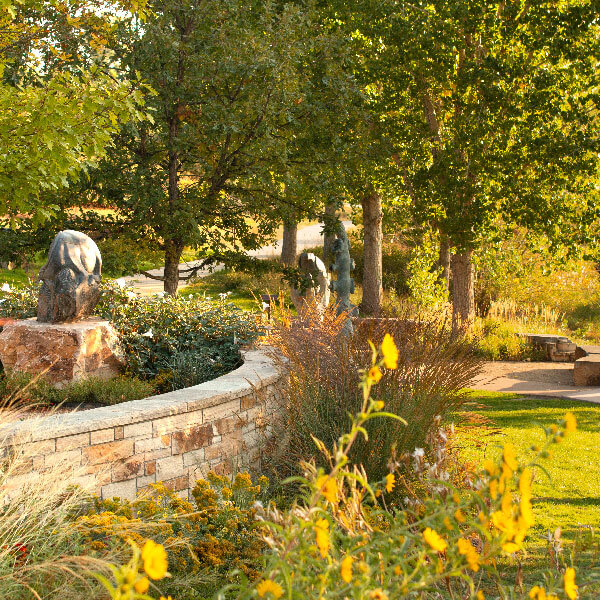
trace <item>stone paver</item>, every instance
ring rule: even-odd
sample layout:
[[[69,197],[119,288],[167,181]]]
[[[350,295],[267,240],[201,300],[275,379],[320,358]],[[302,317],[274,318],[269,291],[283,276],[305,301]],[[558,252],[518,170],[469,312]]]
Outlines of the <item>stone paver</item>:
[[[573,378],[573,363],[535,362],[498,362],[486,363],[481,375],[477,377],[473,384],[473,389],[552,397],[558,397],[595,403],[600,404],[600,387],[583,387],[574,385]]]
[[[323,241],[323,236],[321,232],[322,224],[312,224],[298,229],[297,238],[297,248],[299,253],[306,249],[322,245]],[[149,278],[141,274],[124,277],[126,284],[132,286],[134,291],[144,296],[153,295],[163,291],[163,282]],[[272,244],[256,250],[247,253],[253,257],[262,259],[275,258],[280,257],[282,240],[281,239]],[[182,264],[183,269],[190,268],[198,264],[201,261],[191,261]],[[209,275],[211,271],[205,269],[197,272],[197,277],[203,277]],[[151,270],[148,273],[159,276],[163,274],[163,268]],[[347,230],[353,227],[350,221],[343,222]],[[216,270],[223,268],[222,265],[217,265]]]

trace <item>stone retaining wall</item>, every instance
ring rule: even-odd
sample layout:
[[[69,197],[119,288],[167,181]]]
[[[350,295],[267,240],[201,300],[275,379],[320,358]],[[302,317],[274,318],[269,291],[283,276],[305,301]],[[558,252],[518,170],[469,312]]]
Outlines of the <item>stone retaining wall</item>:
[[[97,492],[104,498],[118,497],[130,499],[153,483],[160,481],[186,499],[196,481],[212,469],[221,473],[248,466],[256,466],[260,459],[259,443],[270,431],[269,422],[279,403],[283,376],[263,349],[244,352],[244,364],[239,368],[214,380],[192,387],[140,400],[68,414],[57,414],[41,419],[30,419],[11,427],[9,438],[13,440],[10,447],[27,455],[26,466],[15,479],[14,486],[34,476],[36,472],[60,463],[68,465],[74,481]],[[8,439],[4,429],[1,438]]]

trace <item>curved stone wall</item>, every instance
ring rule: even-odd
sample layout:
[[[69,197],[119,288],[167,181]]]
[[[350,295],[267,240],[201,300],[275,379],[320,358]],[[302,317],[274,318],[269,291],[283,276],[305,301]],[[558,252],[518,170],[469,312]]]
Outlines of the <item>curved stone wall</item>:
[[[111,406],[29,420],[11,426],[8,438],[6,428],[2,433],[3,439],[12,439],[11,450],[27,452],[28,467],[17,475],[24,482],[40,470],[60,463],[72,466],[73,482],[95,491],[103,498],[117,497],[132,499],[151,484],[160,481],[186,499],[195,482],[211,469],[221,473],[250,466],[259,466],[260,456],[259,443],[270,431],[269,422],[278,405],[283,376],[265,350],[245,351],[243,366],[212,381],[177,391]]]

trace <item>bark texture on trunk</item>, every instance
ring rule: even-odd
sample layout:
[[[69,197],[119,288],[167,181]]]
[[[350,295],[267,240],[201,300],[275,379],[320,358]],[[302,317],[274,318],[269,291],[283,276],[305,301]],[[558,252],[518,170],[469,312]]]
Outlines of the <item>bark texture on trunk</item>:
[[[164,280],[164,292],[175,297],[176,296],[179,283],[179,264],[181,256],[183,250],[183,246],[171,241],[166,242],[165,255]]]
[[[363,223],[364,255],[363,262],[363,291],[360,309],[367,314],[375,315],[380,312],[383,297],[382,276],[382,244],[383,240],[381,198],[376,192],[372,191],[362,197]]]
[[[468,250],[452,255],[453,297],[453,309],[452,318],[454,335],[470,335],[473,331],[475,316],[474,293],[474,272],[472,260],[472,250]]]
[[[323,261],[326,266],[328,266],[332,260],[331,249],[334,242],[336,238],[335,234],[324,234],[323,251]],[[328,203],[325,208],[325,214],[332,217],[334,216],[337,208],[335,203]]]
[[[281,256],[281,262],[285,265],[292,266],[296,264],[297,250],[297,237],[298,225],[296,220],[292,220],[284,223]]]
[[[442,268],[441,280],[445,283],[446,289],[450,289],[450,274],[451,268],[450,263],[451,259],[450,250],[450,246],[448,238],[444,235],[441,235],[440,240],[439,260],[439,264]]]

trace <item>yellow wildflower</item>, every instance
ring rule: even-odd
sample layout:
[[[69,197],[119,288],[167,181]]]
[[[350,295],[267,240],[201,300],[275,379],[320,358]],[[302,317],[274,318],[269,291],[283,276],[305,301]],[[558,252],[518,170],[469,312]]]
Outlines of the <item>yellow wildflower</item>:
[[[395,486],[395,475],[392,473],[390,473],[386,475],[386,490],[388,493],[392,492]]]
[[[567,412],[564,417],[565,423],[565,428],[566,432],[572,432],[576,430],[577,428],[577,422],[575,417],[572,412]]]
[[[401,567],[400,565],[396,565],[394,568],[394,573],[397,577],[398,576],[402,575],[403,572]]]
[[[353,576],[352,569],[352,565],[354,560],[353,557],[348,555],[342,560],[340,572],[341,573],[341,577],[347,584],[351,581]]]
[[[319,519],[315,524],[316,543],[318,547],[322,557],[326,557],[329,552],[330,543],[329,532],[329,521],[325,519]]]
[[[377,588],[377,589],[371,591],[368,597],[372,600],[388,600],[388,596],[381,588]]]
[[[516,533],[516,527],[514,521],[511,516],[507,515],[504,511],[495,511],[491,516],[492,523],[496,528],[507,535],[508,539],[512,539]]]
[[[484,591],[479,590],[476,595],[476,600],[485,600],[485,596],[483,592]]]
[[[490,481],[489,486],[490,495],[492,499],[493,500],[497,500],[496,499],[498,495],[498,481],[494,479]]]
[[[381,345],[381,350],[386,368],[391,369],[396,369],[399,354],[396,346],[394,342],[393,338],[390,334],[386,334]]]
[[[148,539],[146,542],[142,550],[141,556],[144,564],[144,570],[149,577],[156,580],[162,579],[167,573],[168,564],[167,559],[167,554],[164,548],[161,544],[157,544],[152,540]]]
[[[140,594],[143,594],[147,592],[149,588],[149,580],[145,577],[135,582],[134,587],[135,591]]]
[[[507,443],[503,449],[503,459],[504,463],[511,471],[515,471],[518,466],[516,459],[516,453],[513,444]]]
[[[494,476],[498,473],[498,469],[496,464],[492,461],[490,459],[486,459],[484,462],[484,468],[488,473],[490,476]]]
[[[460,508],[456,510],[454,514],[455,519],[460,523],[464,523],[466,519],[461,509]]]
[[[447,542],[434,530],[428,527],[423,532],[423,536],[425,540],[429,545],[433,549],[439,552],[444,552],[447,547]]]
[[[448,516],[445,516],[443,520],[443,523],[446,528],[446,529],[451,530],[453,529],[453,526]]]
[[[378,383],[381,379],[382,377],[382,373],[380,369],[376,364],[375,366],[371,367],[368,372],[368,377],[367,377],[370,384],[374,384]]]
[[[529,598],[532,600],[547,600],[547,597],[546,592],[544,588],[536,585],[530,590],[529,594]]]
[[[519,490],[522,498],[531,499],[531,483],[532,479],[530,467],[526,467],[523,471],[519,479]]]
[[[262,598],[267,594],[270,594],[276,599],[280,598],[283,594],[283,590],[281,586],[277,583],[269,579],[265,579],[257,585],[257,590],[258,596]]]
[[[479,555],[475,548],[469,540],[464,538],[459,538],[457,542],[458,548],[460,554],[465,556],[470,568],[475,572],[479,570]]]
[[[327,475],[321,475],[317,480],[316,484],[319,489],[321,493],[327,500],[333,504],[337,503],[337,492],[338,494],[337,481],[333,478],[331,478]]]
[[[566,569],[564,577],[564,589],[566,594],[570,600],[576,600],[578,593],[578,586],[575,582],[575,569],[570,567]]]
[[[170,595],[167,597],[162,596],[161,595],[160,600],[173,600],[171,596]]]

